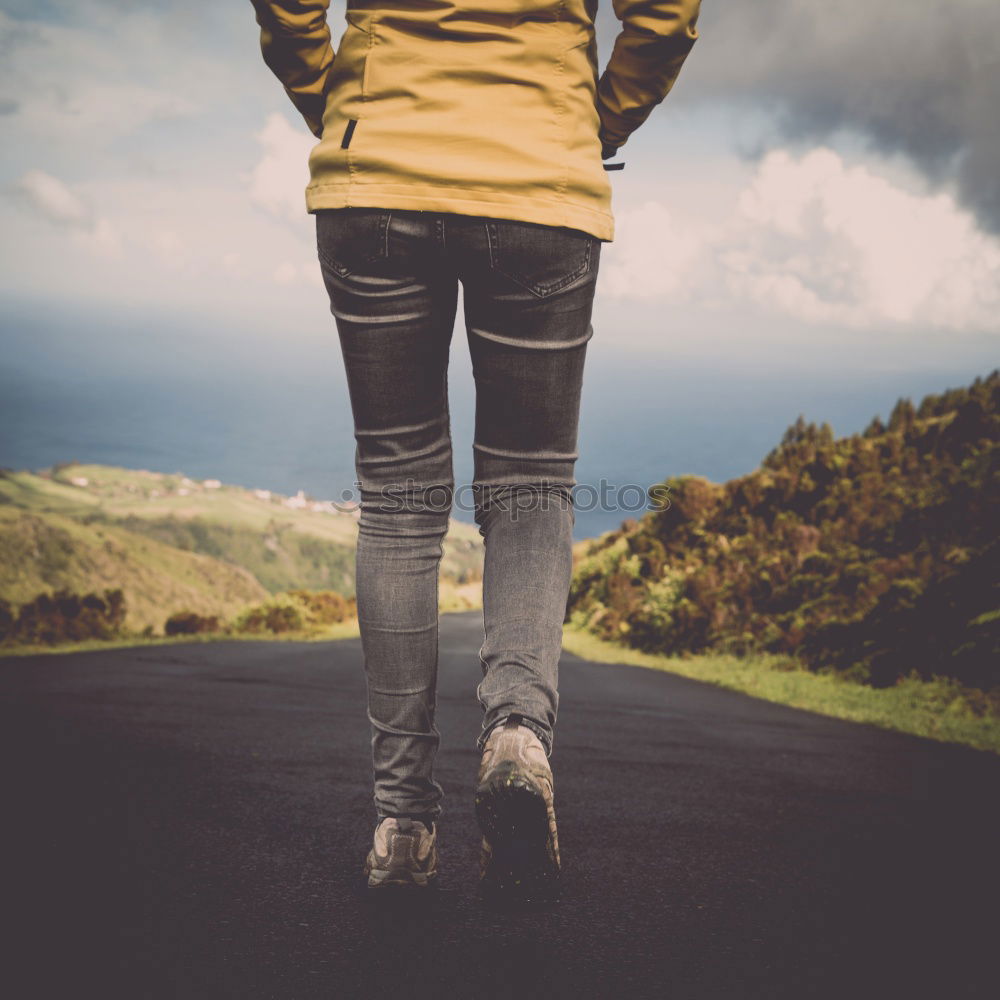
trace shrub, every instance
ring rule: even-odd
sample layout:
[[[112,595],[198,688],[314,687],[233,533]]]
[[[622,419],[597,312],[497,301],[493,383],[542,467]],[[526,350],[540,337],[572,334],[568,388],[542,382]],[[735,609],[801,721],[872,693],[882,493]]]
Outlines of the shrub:
[[[829,425],[815,426],[800,416],[757,470],[721,486],[690,475],[670,479],[672,505],[591,541],[576,558],[565,617],[602,638],[643,651],[696,652],[709,648],[743,655],[760,649],[801,660],[806,666],[885,688],[915,669],[926,682],[938,674],[987,693],[1000,688],[1000,548],[995,529],[1000,483],[1000,369],[984,379],[923,401],[918,411],[909,400],[899,400],[886,425],[876,418],[863,434],[835,440]]]
[[[323,625],[339,623],[347,620],[356,614],[356,600],[346,598],[338,592],[328,590],[314,591],[298,589],[289,592],[289,596],[300,603],[304,608],[310,623]]]
[[[4,642],[12,635],[16,619],[14,613],[13,608],[7,600],[0,599],[0,643]]]
[[[7,640],[29,644],[49,644],[90,639],[111,639],[123,634],[126,611],[124,593],[119,589],[80,595],[61,589],[52,594],[43,593],[21,607],[15,620],[8,604],[7,609],[10,621],[6,628]],[[3,614],[0,610],[0,635],[3,634]]]
[[[191,611],[180,611],[168,618],[164,627],[164,632],[166,636],[187,635],[216,632],[221,630],[219,618],[215,616],[203,616]]]
[[[305,626],[305,618],[301,609],[297,604],[284,600],[279,596],[270,602],[250,608],[241,615],[235,623],[236,631],[256,633],[268,631],[277,634],[300,630]]]

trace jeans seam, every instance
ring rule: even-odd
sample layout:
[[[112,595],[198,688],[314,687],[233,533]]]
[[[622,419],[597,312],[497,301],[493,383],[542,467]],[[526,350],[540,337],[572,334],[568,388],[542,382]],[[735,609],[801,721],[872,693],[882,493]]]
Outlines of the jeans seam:
[[[383,232],[383,254],[386,259],[390,257],[389,242],[389,233],[392,216],[392,210],[387,210],[382,220]]]

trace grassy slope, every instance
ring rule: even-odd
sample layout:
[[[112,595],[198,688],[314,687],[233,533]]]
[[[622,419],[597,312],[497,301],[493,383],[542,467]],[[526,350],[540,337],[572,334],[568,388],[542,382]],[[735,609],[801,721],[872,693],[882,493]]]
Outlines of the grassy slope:
[[[224,546],[226,531],[261,541],[271,539],[270,550],[274,551],[276,542],[292,537],[335,548],[353,556],[357,535],[357,519],[348,512],[331,513],[287,507],[283,496],[274,493],[270,499],[261,499],[252,490],[226,485],[212,490],[179,474],[171,475],[101,466],[75,465],[59,469],[51,480],[26,472],[10,473],[0,480],[0,500],[35,511],[53,511],[80,517],[88,515],[130,522],[134,531],[138,521],[154,527],[142,530],[169,530],[171,524],[179,537],[183,537],[183,526],[193,522],[204,528],[203,536],[217,529],[219,544]],[[482,542],[476,526],[452,520],[445,544],[442,573],[455,578],[482,567]],[[271,590],[303,585],[300,566],[292,566],[293,579],[283,580]],[[86,479],[85,487],[72,485],[71,479]],[[343,581],[330,581],[330,586],[338,590]]]
[[[101,466],[73,465],[56,469],[51,477],[22,472],[0,475],[0,596],[16,604],[59,586],[83,592],[100,587],[123,586],[131,610],[129,626],[161,625],[167,613],[184,608],[227,616],[270,592],[300,587],[353,593],[357,521],[350,513],[290,508],[283,496],[259,497],[253,491],[227,485],[214,489],[181,476]],[[475,600],[448,580],[478,575],[482,565],[482,541],[475,526],[452,521],[442,562],[442,602],[450,606],[475,606]]]
[[[267,596],[267,592],[247,570],[195,553],[185,552],[110,524],[86,525],[64,514],[34,513],[0,505],[0,595],[15,605],[27,601],[42,592],[64,588],[80,593],[120,587],[125,592],[129,629],[160,628],[171,611],[183,608],[198,608],[203,613],[227,616]]]

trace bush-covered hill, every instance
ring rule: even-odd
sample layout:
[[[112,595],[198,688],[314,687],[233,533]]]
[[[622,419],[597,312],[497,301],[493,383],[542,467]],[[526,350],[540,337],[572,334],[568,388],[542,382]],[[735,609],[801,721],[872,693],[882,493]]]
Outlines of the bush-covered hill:
[[[348,597],[353,595],[357,521],[349,510],[339,510],[301,495],[292,497],[173,475],[92,465],[67,464],[39,473],[0,471],[0,598],[20,606],[44,591],[66,590],[75,594],[120,587],[126,597],[129,630],[161,629],[167,616],[180,609],[228,619],[271,594],[297,589],[336,591]],[[442,563],[442,578],[459,583],[481,576],[482,546],[476,526],[453,521]]]
[[[603,638],[648,652],[763,651],[799,656],[811,669],[830,668],[882,687],[915,671],[924,677],[947,676],[986,690],[1000,685],[1000,388],[1000,370],[968,386],[927,397],[917,406],[900,399],[885,425],[877,417],[863,433],[836,440],[827,424],[816,426],[800,417],[754,473],[720,485],[695,477],[672,477],[649,492],[670,497],[670,502],[579,548],[567,619]]]

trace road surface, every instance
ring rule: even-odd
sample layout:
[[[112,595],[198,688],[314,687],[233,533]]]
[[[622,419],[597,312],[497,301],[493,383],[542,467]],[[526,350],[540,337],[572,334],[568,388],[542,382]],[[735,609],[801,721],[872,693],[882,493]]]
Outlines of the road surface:
[[[377,902],[364,893],[360,872],[375,821],[361,641],[316,644],[231,641],[0,660],[0,739],[3,753],[4,995],[13,998],[337,999],[342,998],[780,998],[996,997],[1000,757],[806,713],[649,669],[586,662],[564,654],[553,765],[564,868],[562,901],[550,908],[511,913],[487,909],[476,894],[478,837],[471,796],[477,765],[480,611],[442,617],[438,725],[443,738],[436,775],[446,789],[439,839],[441,888],[432,895]]]

